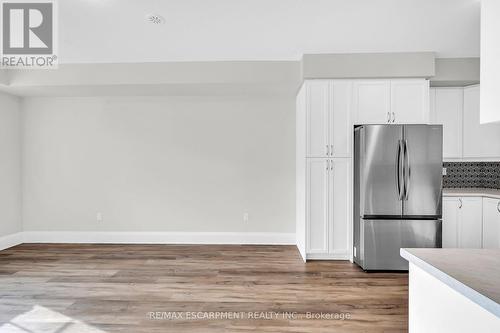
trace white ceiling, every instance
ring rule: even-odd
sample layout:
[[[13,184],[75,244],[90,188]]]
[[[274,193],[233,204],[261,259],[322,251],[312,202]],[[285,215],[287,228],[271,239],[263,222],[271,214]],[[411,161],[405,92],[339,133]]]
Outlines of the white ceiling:
[[[438,57],[479,57],[480,0],[64,0],[59,2],[59,57],[61,63],[86,63],[254,60],[297,60],[305,53],[403,52],[435,51]],[[153,25],[145,20],[146,15],[152,13],[161,14],[167,22],[162,25]]]

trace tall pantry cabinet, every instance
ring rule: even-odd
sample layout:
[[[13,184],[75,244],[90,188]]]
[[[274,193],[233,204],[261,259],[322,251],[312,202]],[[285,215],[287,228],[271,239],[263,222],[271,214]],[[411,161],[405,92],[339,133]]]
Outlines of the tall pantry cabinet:
[[[297,213],[297,222],[296,229],[297,245],[304,260],[309,259],[350,259],[350,224],[352,211],[351,207],[352,137],[351,103],[352,95],[352,82],[347,80],[306,80],[297,96],[296,121],[296,133]]]

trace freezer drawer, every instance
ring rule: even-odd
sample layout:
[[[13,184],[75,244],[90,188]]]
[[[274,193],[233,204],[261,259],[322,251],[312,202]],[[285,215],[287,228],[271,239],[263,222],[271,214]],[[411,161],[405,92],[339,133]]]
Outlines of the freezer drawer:
[[[442,230],[442,220],[368,220],[360,219],[360,256],[358,263],[364,270],[408,270],[408,262],[400,256],[400,248],[442,248],[442,242],[441,234]]]

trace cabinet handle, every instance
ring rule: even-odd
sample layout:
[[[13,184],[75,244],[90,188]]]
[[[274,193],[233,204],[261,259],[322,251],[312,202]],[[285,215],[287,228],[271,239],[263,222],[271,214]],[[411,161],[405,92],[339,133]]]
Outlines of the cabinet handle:
[[[333,160],[331,160],[330,163],[330,171],[333,171]]]
[[[326,160],[326,171],[330,170],[329,169],[329,160]]]
[[[500,214],[500,200],[497,204],[497,210]]]
[[[393,124],[395,121],[395,112],[392,112],[393,119],[392,120]]]
[[[459,197],[459,201],[460,205],[459,203],[459,209],[461,209],[463,205],[462,199],[460,198]]]
[[[387,123],[390,123],[391,121],[391,117],[390,112],[387,112]]]
[[[333,148],[333,144],[331,144],[330,147],[330,152],[331,156],[333,156],[333,152],[334,152]]]
[[[329,156],[329,145],[326,145],[326,156]]]

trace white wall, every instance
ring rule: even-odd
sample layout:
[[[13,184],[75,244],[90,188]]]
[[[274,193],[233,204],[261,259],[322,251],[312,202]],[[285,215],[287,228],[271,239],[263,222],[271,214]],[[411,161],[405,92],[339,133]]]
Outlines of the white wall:
[[[217,97],[121,97],[107,98],[93,97],[89,98],[27,98],[23,100],[23,219],[25,231],[177,231],[294,232],[294,198],[295,192],[294,147],[295,119],[293,99]],[[243,214],[247,209],[250,221],[243,223]],[[103,222],[97,222],[96,212],[102,212]]]
[[[18,98],[6,94],[0,93],[0,237],[18,232],[22,230],[21,215],[21,155],[20,150],[21,146],[20,123],[20,102]]]

